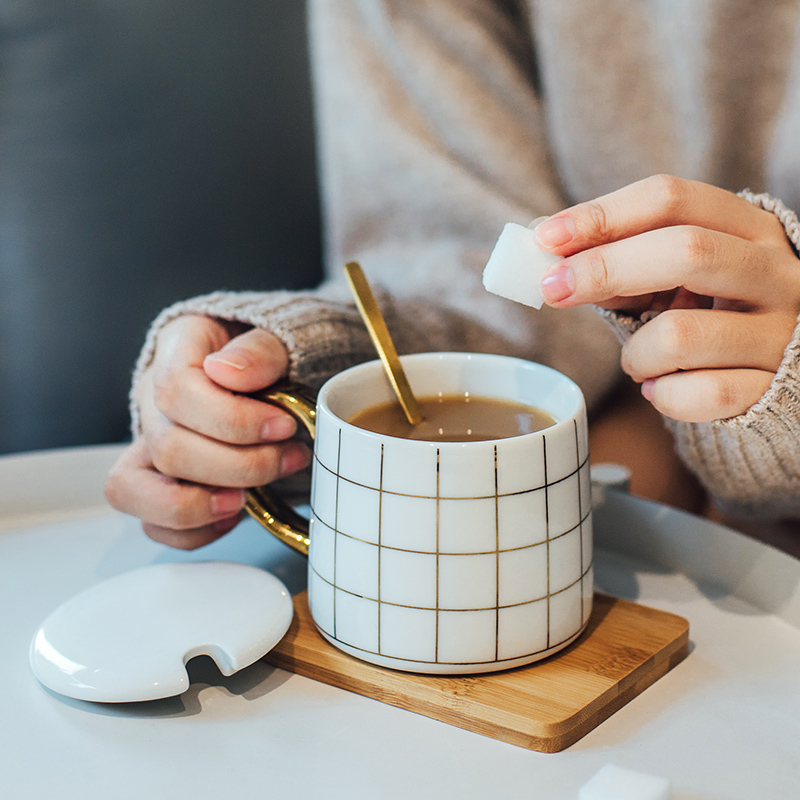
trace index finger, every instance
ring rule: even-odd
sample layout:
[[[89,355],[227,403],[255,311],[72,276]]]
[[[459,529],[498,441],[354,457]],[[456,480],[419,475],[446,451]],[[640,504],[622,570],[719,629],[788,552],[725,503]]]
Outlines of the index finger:
[[[536,228],[537,239],[545,250],[560,255],[570,255],[585,249],[631,237],[654,229],[684,225],[693,225],[755,242],[767,241],[783,230],[776,217],[730,192],[708,184],[667,175],[657,175],[639,181],[590,201],[579,204],[553,215]]]
[[[732,236],[693,226],[681,226],[650,231],[619,241],[586,250],[565,259],[546,272],[541,281],[541,289],[546,303],[559,308],[590,303],[627,308],[624,298],[649,297],[682,287],[695,295],[726,299],[764,307],[780,303],[790,283],[786,266],[771,259],[769,249]]]

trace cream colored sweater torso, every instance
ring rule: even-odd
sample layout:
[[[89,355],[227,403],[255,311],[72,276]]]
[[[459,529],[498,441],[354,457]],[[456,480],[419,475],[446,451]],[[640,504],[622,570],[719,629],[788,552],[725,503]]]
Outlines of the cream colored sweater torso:
[[[203,313],[264,326],[287,344],[294,378],[316,385],[346,366],[375,356],[340,275],[345,260],[359,259],[371,281],[382,286],[381,303],[400,351],[467,350],[507,353],[547,363],[575,378],[593,409],[619,380],[619,346],[610,327],[627,334],[631,326],[616,319],[611,327],[590,309],[534,311],[487,294],[481,286],[481,271],[504,222],[526,222],[662,171],[738,190],[746,188],[780,197],[788,208],[800,208],[800,6],[787,0],[520,0],[309,0],[309,9],[329,278],[316,292],[220,293],[184,302],[164,311],[153,325],[137,367],[137,376],[149,363],[158,329],[180,313]],[[773,516],[800,515],[800,388],[797,383],[800,337],[796,331],[775,381],[762,400],[742,417],[706,424],[671,423],[680,456],[719,500],[744,511]],[[788,232],[798,245],[795,216],[779,206]],[[772,211],[772,200],[751,197]]]

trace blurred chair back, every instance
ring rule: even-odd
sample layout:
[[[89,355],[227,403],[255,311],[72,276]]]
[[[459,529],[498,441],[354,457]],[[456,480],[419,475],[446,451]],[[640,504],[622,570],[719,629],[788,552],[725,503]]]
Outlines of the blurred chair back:
[[[172,301],[217,289],[301,288],[315,285],[321,277],[320,228],[304,3],[298,0],[11,0],[0,7],[0,453],[122,440],[128,437],[127,396],[131,369],[151,318]]]

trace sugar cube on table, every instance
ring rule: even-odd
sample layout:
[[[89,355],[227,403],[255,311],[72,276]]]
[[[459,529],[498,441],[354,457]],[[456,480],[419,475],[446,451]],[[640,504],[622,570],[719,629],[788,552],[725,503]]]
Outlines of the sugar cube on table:
[[[547,252],[539,247],[535,232],[536,225],[545,217],[533,221],[528,227],[514,223],[507,223],[497,241],[483,272],[483,284],[488,291],[511,300],[539,309],[544,304],[539,287],[542,276],[548,268],[563,258]]]
[[[669,783],[665,778],[627,769],[611,764],[607,764],[579,789],[578,800],[669,800],[670,794]]]

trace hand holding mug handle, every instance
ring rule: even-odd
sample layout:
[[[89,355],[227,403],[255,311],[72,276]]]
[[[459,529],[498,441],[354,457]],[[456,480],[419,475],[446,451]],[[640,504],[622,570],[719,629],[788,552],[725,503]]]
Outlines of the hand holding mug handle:
[[[246,511],[278,539],[303,555],[308,555],[310,541],[308,521],[295,511],[289,504],[279,497],[267,486],[260,486],[249,489],[246,494]],[[289,413],[302,423],[313,439],[315,434],[316,424],[316,400],[312,391],[303,385],[284,381],[280,381],[265,391],[258,394],[258,399],[275,404]]]

